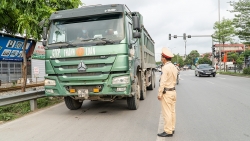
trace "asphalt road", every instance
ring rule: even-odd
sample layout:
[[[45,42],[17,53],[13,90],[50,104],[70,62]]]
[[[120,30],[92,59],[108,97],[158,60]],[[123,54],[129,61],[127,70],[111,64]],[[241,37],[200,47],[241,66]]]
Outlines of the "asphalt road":
[[[157,98],[157,88],[152,91],[148,91],[146,100],[140,102],[139,110],[133,111],[127,109],[126,101],[116,101],[112,103],[108,102],[97,102],[85,101],[81,109],[74,111],[69,111],[63,103],[57,105],[28,115],[13,121],[0,125],[0,141],[14,141],[18,140],[23,141],[42,141],[46,140],[53,141],[127,141],[153,141],[157,140],[180,141],[250,141],[250,78],[237,77],[222,75],[218,75],[215,77],[194,77],[194,71],[190,70],[181,72],[180,83],[177,87],[177,120],[175,133],[173,137],[169,138],[163,138],[157,137],[157,133],[163,131],[163,121],[162,123],[160,104]],[[160,74],[156,73],[158,79]]]

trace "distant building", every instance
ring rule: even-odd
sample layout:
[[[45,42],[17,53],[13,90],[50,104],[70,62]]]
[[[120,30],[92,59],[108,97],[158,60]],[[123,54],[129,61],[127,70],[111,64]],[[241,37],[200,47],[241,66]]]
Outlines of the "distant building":
[[[244,44],[215,44],[215,51],[217,52],[221,51],[222,52],[244,52],[245,46]]]

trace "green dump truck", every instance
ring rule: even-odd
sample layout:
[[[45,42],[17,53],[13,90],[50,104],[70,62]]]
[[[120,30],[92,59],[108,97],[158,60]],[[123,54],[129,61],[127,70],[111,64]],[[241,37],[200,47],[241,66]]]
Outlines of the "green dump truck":
[[[143,16],[138,12],[131,12],[126,5],[117,4],[111,5],[103,5],[87,6],[79,8],[54,12],[49,19],[49,27],[43,27],[43,44],[45,47],[45,64],[47,77],[45,75],[45,92],[46,96],[63,96],[66,106],[71,110],[75,110],[81,108],[83,100],[100,101],[108,101],[112,102],[119,99],[127,100],[128,109],[135,110],[138,108],[140,100],[146,99],[146,90],[152,90],[155,86],[155,75],[154,70],[156,66],[155,59],[154,42],[143,25]]]

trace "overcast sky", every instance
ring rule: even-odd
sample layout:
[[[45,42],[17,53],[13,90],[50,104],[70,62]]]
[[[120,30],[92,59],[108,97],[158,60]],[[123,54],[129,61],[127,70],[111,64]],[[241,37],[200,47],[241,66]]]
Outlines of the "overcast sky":
[[[175,54],[179,53],[181,55],[185,55],[185,43],[182,37],[178,37],[177,39],[172,38],[170,41],[168,38],[168,34],[182,36],[184,32],[188,35],[210,35],[214,33],[213,26],[215,22],[219,20],[218,11],[218,0],[80,0],[87,5],[106,4],[126,4],[132,12],[136,11],[140,12],[143,16],[144,21],[144,25],[155,42],[156,61],[160,61],[160,53],[162,47],[169,47],[172,51]],[[187,38],[186,47],[186,53],[189,54],[193,50],[198,50],[199,53],[211,52],[212,40],[210,37],[194,37],[192,38]],[[229,10],[233,8],[227,3],[231,0],[220,0],[220,18],[222,19],[223,17],[231,19],[235,16],[227,10]]]

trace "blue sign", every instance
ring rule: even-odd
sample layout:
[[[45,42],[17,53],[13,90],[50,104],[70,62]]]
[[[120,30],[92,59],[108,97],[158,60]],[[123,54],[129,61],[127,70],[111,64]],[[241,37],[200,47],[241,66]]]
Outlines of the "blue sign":
[[[9,37],[4,36],[0,36],[0,60],[13,61],[23,61],[22,52],[22,51],[24,44],[24,39]],[[27,54],[30,48],[32,43],[31,40],[28,40],[26,46],[26,54]]]

